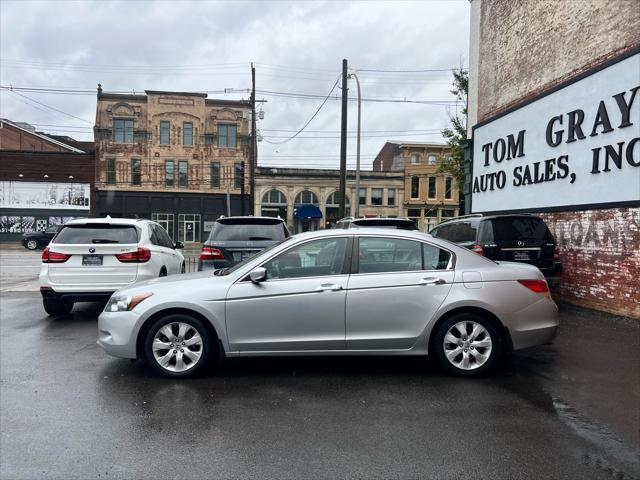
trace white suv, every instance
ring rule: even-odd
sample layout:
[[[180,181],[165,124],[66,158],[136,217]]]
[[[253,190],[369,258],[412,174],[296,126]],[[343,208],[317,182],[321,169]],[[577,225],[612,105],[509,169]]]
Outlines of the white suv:
[[[68,313],[76,302],[86,301],[107,300],[113,292],[134,282],[168,275],[184,273],[185,269],[184,257],[178,249],[184,248],[180,242],[174,243],[162,226],[149,220],[123,219],[108,218],[102,218],[74,220],[67,222],[42,253],[42,264],[39,277],[44,309],[50,315]]]

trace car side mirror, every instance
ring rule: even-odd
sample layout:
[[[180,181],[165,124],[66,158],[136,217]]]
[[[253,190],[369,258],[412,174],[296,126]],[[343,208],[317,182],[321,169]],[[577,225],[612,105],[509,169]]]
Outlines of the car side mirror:
[[[263,267],[257,267],[249,273],[249,277],[252,282],[257,284],[258,283],[265,281],[267,277],[267,272],[265,268]]]
[[[174,243],[174,249],[184,249],[184,245],[183,243],[178,241]]]

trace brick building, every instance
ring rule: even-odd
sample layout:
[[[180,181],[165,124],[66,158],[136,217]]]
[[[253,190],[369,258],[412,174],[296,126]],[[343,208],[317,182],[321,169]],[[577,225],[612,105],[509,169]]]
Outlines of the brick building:
[[[1,119],[0,124],[0,240],[18,240],[22,234],[44,230],[50,225],[62,224],[73,218],[86,217],[92,214],[94,205],[93,182],[95,167],[95,159],[91,143],[79,142],[69,138],[67,144],[58,137],[46,135],[27,124]]]
[[[640,319],[640,116],[640,9],[636,0],[593,0],[586,2],[551,0],[471,0],[469,100],[469,170],[465,187],[466,204],[470,212],[535,212],[544,217],[559,243],[559,255],[564,264],[563,283],[558,294],[561,299],[584,306]]]
[[[402,215],[414,219],[422,231],[426,231],[444,219],[457,216],[459,212],[459,189],[452,176],[437,171],[442,159],[448,157],[450,150],[446,144],[426,143],[404,143],[387,141],[373,162],[373,172],[401,172],[404,177],[404,191],[406,192],[403,204]]]
[[[184,242],[201,242],[208,234],[207,227],[221,215],[249,213],[249,165],[251,142],[251,104],[247,101],[210,100],[206,94],[181,92],[147,91],[140,95],[106,93],[99,88],[98,93],[95,130],[96,158],[96,210],[98,215],[110,215],[114,217],[139,217],[150,218],[162,224],[174,239]]]
[[[332,228],[339,219],[339,170],[326,169],[280,168],[260,167],[256,170],[256,198],[255,213],[267,216],[279,216],[285,220],[293,232]],[[353,201],[359,196],[359,215],[366,217],[388,216],[393,217],[402,216],[404,191],[404,180],[401,172],[383,172],[361,171],[360,178],[360,196],[355,193],[355,171],[347,171],[346,208],[347,217],[353,214]],[[311,215],[300,215],[300,208],[306,206]]]

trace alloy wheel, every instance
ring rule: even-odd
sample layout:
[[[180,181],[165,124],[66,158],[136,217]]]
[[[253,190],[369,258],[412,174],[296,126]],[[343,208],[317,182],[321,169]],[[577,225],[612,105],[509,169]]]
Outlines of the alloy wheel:
[[[27,248],[30,250],[35,250],[37,247],[37,242],[34,240],[29,240],[27,243]]]
[[[445,356],[449,362],[456,368],[467,371],[477,369],[486,363],[490,358],[493,346],[492,338],[487,329],[482,325],[474,321],[462,321],[455,324],[448,329],[443,340],[443,347]]]
[[[153,339],[152,350],[154,358],[158,365],[169,372],[185,372],[192,369],[200,360],[203,350],[203,341],[202,337],[195,327],[185,322],[174,322],[162,326],[156,333]]]

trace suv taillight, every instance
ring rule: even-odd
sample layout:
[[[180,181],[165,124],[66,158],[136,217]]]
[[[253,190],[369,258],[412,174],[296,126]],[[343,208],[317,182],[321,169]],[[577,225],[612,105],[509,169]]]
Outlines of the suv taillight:
[[[545,280],[535,279],[526,279],[524,280],[518,280],[518,284],[519,283],[536,293],[544,295],[549,295],[549,288],[547,283]]]
[[[210,247],[204,246],[201,251],[199,259],[202,260],[225,259],[224,255],[220,249],[214,247]]]
[[[71,256],[70,254],[66,254],[55,252],[50,251],[49,247],[46,247],[42,254],[42,263],[63,263],[67,261]]]
[[[151,251],[147,248],[143,247],[138,247],[137,251],[118,254],[114,255],[120,262],[127,263],[145,263],[151,259]]]
[[[482,256],[485,256],[485,254],[484,250],[482,246],[478,244],[474,244],[470,249],[476,253]]]

